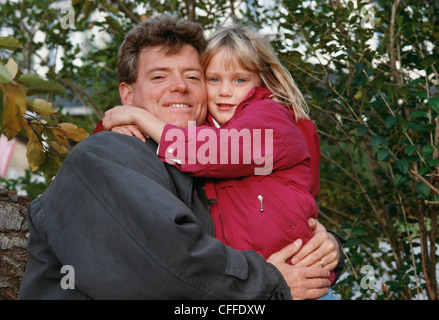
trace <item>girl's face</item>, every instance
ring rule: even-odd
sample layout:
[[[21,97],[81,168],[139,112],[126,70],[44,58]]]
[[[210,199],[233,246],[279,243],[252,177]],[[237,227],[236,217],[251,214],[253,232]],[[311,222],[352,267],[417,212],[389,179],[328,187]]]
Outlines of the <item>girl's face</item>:
[[[229,68],[226,68],[225,62],[225,51],[221,49],[211,59],[205,71],[207,87],[208,111],[217,122],[221,125],[232,118],[236,110],[237,105],[244,99],[252,88],[256,86],[261,86],[261,80],[257,72],[249,70],[243,67],[235,57],[233,58]]]

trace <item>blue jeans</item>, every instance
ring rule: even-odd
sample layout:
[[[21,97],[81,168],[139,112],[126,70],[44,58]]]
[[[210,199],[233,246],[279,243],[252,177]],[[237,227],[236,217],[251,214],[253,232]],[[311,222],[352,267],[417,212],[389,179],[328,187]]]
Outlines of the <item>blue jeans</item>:
[[[327,295],[326,293],[326,295],[319,298],[316,300],[339,300],[338,298],[334,296],[331,288],[329,288],[329,291]]]

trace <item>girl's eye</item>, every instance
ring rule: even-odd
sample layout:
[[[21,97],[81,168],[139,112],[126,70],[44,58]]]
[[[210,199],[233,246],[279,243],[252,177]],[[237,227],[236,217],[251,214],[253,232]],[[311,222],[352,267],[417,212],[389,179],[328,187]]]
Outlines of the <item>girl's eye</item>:
[[[214,82],[215,83],[219,82],[219,79],[217,78],[211,78],[210,77],[209,82]]]
[[[237,83],[242,84],[245,82],[245,79],[239,78],[235,81],[237,81]]]

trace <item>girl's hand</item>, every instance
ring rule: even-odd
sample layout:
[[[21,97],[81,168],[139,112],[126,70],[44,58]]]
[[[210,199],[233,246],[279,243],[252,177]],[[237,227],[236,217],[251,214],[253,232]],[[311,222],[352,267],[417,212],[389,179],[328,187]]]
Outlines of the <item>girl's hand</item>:
[[[132,135],[138,137],[142,140],[142,133],[146,133],[148,137],[152,138],[155,142],[160,143],[161,137],[166,123],[161,120],[145,109],[133,106],[117,106],[105,112],[105,116],[102,120],[102,125],[105,130],[112,130],[112,128],[117,127],[116,132]],[[132,127],[138,128],[136,130]],[[123,126],[126,129],[122,129]]]
[[[137,125],[136,121],[138,117],[140,117],[143,110],[139,108],[131,106],[117,106],[105,112],[104,118],[102,120],[102,124],[105,130],[110,130],[114,127],[128,125]]]
[[[330,271],[334,270],[338,263],[339,257],[339,246],[338,242],[332,234],[328,233],[322,224],[315,219],[311,218],[308,221],[311,228],[314,234],[313,238],[306,243],[296,255],[292,257],[291,261],[292,265],[308,267],[312,266],[315,267],[322,267]]]
[[[131,136],[134,136],[138,138],[144,142],[146,142],[146,139],[150,138],[144,133],[136,126],[132,125],[125,125],[123,126],[118,126],[111,128],[111,131]]]

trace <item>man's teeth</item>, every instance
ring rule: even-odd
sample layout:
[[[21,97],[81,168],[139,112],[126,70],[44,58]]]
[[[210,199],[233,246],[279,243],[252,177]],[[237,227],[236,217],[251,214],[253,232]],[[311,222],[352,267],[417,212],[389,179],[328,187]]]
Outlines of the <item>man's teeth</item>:
[[[169,107],[185,108],[189,108],[189,105],[185,104],[170,104]]]

